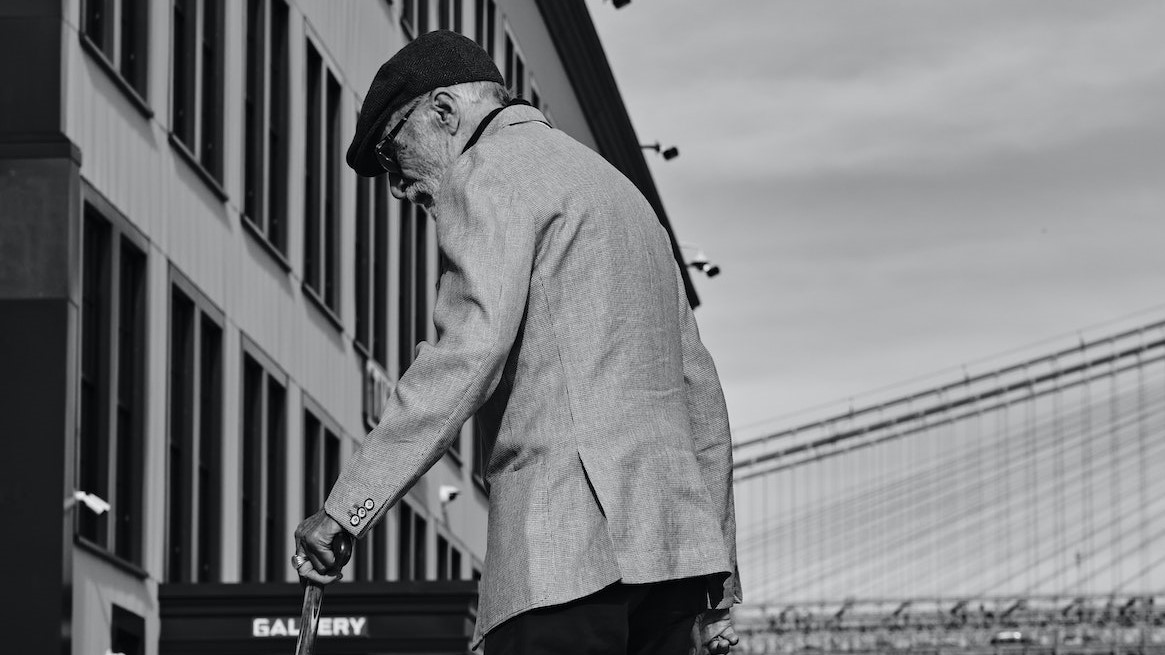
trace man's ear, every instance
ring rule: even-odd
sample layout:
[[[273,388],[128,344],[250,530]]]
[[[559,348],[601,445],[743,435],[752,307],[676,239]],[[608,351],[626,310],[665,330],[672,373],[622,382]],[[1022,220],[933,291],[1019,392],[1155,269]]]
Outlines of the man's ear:
[[[437,88],[431,96],[431,103],[435,113],[437,124],[450,134],[454,134],[458,131],[462,118],[462,113],[458,98],[445,88]]]

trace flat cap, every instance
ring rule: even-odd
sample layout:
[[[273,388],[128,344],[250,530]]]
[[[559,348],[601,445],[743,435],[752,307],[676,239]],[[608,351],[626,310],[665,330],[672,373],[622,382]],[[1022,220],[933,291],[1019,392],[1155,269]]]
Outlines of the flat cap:
[[[362,176],[371,177],[384,173],[375,156],[374,149],[390,115],[413,99],[436,88],[469,82],[488,81],[504,84],[504,80],[491,56],[471,39],[450,30],[438,30],[421,35],[403,47],[381,66],[371,83],[360,112],[353,138],[346,155],[347,164]]]

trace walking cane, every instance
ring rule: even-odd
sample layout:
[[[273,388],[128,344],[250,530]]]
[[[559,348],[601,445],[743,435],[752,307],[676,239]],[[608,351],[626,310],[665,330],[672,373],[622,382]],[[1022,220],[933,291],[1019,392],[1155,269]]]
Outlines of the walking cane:
[[[299,633],[295,654],[300,655],[312,655],[318,624],[324,590],[323,586],[312,581],[304,580],[304,596],[299,625]],[[342,531],[333,538],[331,549],[335,558],[335,570],[337,571],[345,565],[351,557],[353,546],[353,539],[349,533]]]

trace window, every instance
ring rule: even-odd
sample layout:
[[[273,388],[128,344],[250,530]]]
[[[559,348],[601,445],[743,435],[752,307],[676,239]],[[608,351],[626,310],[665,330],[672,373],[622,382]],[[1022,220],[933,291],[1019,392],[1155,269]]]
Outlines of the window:
[[[242,524],[242,580],[248,582],[280,581],[286,573],[286,552],[291,538],[284,525],[283,513],[286,429],[285,416],[286,393],[281,374],[277,379],[272,365],[252,347],[245,347],[243,359],[242,416],[242,481],[240,497]]]
[[[306,45],[307,84],[305,133],[305,226],[304,285],[309,291],[308,295],[322,305],[334,318],[339,310],[338,275],[338,229],[339,181],[338,144],[340,97],[340,86],[335,75],[325,66],[317,49],[308,41]]]
[[[428,23],[429,5],[428,0],[403,0],[401,22],[407,36],[411,39],[429,31]]]
[[[438,0],[438,29],[450,30],[460,33],[462,29],[462,0]]]
[[[402,501],[399,505],[398,560],[398,578],[403,581],[414,580],[424,580],[426,573],[426,550],[427,526],[426,520],[410,507],[408,503]]]
[[[223,427],[222,345],[223,341],[222,316],[189,282],[175,274],[172,286],[170,314],[169,408],[167,548],[167,580],[171,582],[209,582],[221,580],[222,449]]]
[[[78,537],[138,566],[142,563],[143,522],[143,479],[146,316],[146,255],[143,241],[119,220],[105,218],[114,215],[110,207],[103,212],[92,204],[84,205],[82,292],[81,420],[78,448],[78,489],[97,496],[110,504],[111,510],[100,515],[82,508],[76,512]]]
[[[424,209],[401,199],[400,276],[399,339],[399,374],[403,375],[413,360],[416,346],[427,338],[431,318],[428,311],[428,293],[429,277],[427,215]]]
[[[444,536],[437,534],[437,580],[457,580],[461,579],[461,552],[444,537]]]
[[[224,29],[222,0],[173,0],[173,71],[172,134],[185,150],[186,154],[217,182],[222,180],[223,160],[222,150],[223,78],[223,39]]]
[[[143,103],[146,95],[148,39],[148,0],[84,0],[81,33],[87,48],[101,59],[105,68],[123,82],[138,96],[135,100]]]
[[[325,501],[339,475],[340,469],[340,438],[334,425],[321,419],[322,414],[305,408],[304,415],[304,516],[313,514],[323,507]],[[305,406],[311,404],[305,397]]]
[[[475,38],[478,44],[488,52],[491,58],[495,58],[496,3],[492,0],[475,0]]]
[[[389,204],[391,199],[387,176],[383,175],[373,179],[357,176],[356,207],[356,312],[355,343],[385,371],[388,367],[388,315],[389,253]]]
[[[244,194],[243,208],[244,224],[248,225],[270,245],[281,259],[285,254],[287,242],[288,134],[289,77],[288,70],[288,9],[283,0],[248,0],[246,8],[246,38],[244,104]]]
[[[359,548],[355,549],[354,579],[364,581],[380,581],[389,579],[387,567],[388,563],[388,522],[387,517],[382,517],[371,530],[366,533]]]
[[[507,87],[515,98],[525,98],[525,66],[523,58],[517,50],[511,36],[507,33],[505,37],[505,66],[504,77]]]
[[[145,623],[144,618],[114,603],[110,618],[110,652],[126,655],[144,655],[146,651],[145,644]]]

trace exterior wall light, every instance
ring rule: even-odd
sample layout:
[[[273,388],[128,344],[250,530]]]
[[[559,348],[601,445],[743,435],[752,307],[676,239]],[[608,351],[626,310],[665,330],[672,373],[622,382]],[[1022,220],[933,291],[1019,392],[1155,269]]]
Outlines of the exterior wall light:
[[[674,146],[664,149],[658,141],[652,144],[641,144],[641,148],[646,150],[648,149],[653,150],[662,155],[665,160],[670,160],[678,156],[679,154],[678,148]]]
[[[703,250],[695,246],[688,244],[681,244],[681,249],[684,250],[694,251],[696,253],[689,259],[686,258],[686,265],[705,274],[707,277],[712,278],[720,274],[721,270],[719,266],[711,262]]]

